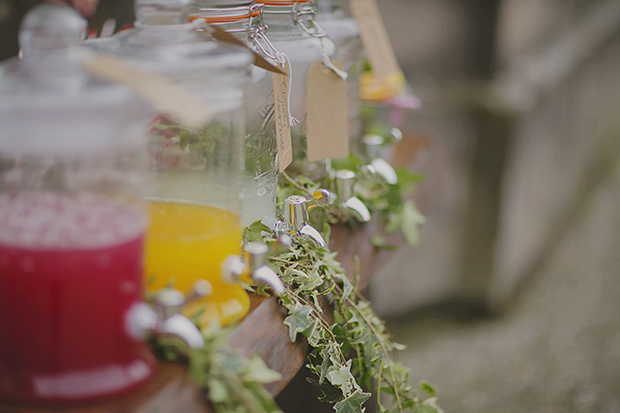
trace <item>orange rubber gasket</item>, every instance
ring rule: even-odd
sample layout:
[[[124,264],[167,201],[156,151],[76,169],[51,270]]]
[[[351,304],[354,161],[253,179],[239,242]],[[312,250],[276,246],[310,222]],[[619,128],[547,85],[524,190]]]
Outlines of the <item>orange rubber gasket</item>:
[[[294,5],[295,3],[299,3],[308,2],[312,0],[306,0],[288,1],[284,1],[264,0],[255,0],[256,3],[259,3],[267,5],[276,6],[283,6]]]
[[[230,16],[214,17],[192,16],[188,17],[190,22],[198,19],[203,19],[207,21],[207,23],[223,23],[232,22],[252,17],[256,17],[260,15],[260,10],[256,10],[249,14],[238,16]]]

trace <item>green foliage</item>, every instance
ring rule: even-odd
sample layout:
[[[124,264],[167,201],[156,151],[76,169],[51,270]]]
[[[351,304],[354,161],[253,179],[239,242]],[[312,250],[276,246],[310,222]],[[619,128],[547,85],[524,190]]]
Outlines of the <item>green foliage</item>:
[[[312,311],[312,307],[303,305],[296,303],[293,307],[289,309],[289,314],[284,321],[284,324],[289,327],[289,333],[292,341],[295,341],[298,333],[304,334],[316,324],[309,316]]]
[[[263,233],[269,233],[272,231],[260,221],[256,221],[249,226],[245,228],[244,227],[243,236],[244,243],[262,241],[263,239]]]
[[[307,367],[318,378],[308,380],[321,390],[319,400],[333,404],[336,413],[363,413],[372,390],[376,392],[380,413],[444,413],[436,403],[435,388],[425,381],[418,392],[411,388],[408,370],[393,359],[393,352],[405,348],[392,340],[384,324],[358,290],[358,275],[356,270],[351,281],[336,258],[337,253],[325,248],[317,248],[303,239],[289,248],[282,247],[271,237],[269,228],[257,221],[244,230],[244,242],[266,242],[276,254],[270,257],[269,264],[280,276],[288,289],[279,301],[289,312],[283,323],[288,326],[291,342],[305,336],[313,351],[308,357]],[[206,390],[206,396],[218,412],[248,412],[265,413],[280,412],[277,406],[262,384],[279,380],[279,374],[268,369],[257,356],[247,359],[229,348],[226,331],[210,329],[203,332],[208,345],[202,350],[191,350],[178,340],[170,338],[159,338],[152,343],[159,357],[171,360],[189,360],[190,375]],[[390,186],[377,179],[364,180],[356,186],[356,192],[372,212],[378,214],[388,233],[401,229],[410,245],[418,243],[418,227],[425,220],[411,201],[406,201],[404,196],[421,177],[403,170],[398,170],[399,184]],[[280,201],[292,194],[310,196],[321,187],[334,188],[328,177],[322,182],[315,182],[304,176],[298,176],[295,180],[283,172],[283,184],[279,186],[277,194]],[[346,212],[335,206],[329,206],[312,212],[312,225],[322,230],[325,239],[329,240],[330,224],[346,221],[353,225]],[[335,162],[336,167],[362,172],[363,163],[352,155],[347,159]],[[375,236],[370,241],[378,248],[393,249],[382,236]],[[330,302],[335,322],[331,323],[324,318],[326,304]],[[179,136],[180,140],[187,139],[187,146],[192,144],[191,137]],[[258,293],[265,293],[264,288],[256,288]]]
[[[415,184],[423,179],[422,175],[410,173],[405,167],[396,169],[398,180],[397,184],[389,185],[379,177],[369,175],[364,169],[364,163],[354,155],[350,155],[347,159],[332,160],[332,170],[346,169],[353,171],[363,178],[355,186],[356,195],[362,200],[371,213],[377,214],[383,223],[387,234],[402,230],[406,240],[411,246],[417,246],[419,242],[419,226],[425,222],[425,218],[417,209],[414,202],[405,198],[414,188]],[[283,179],[277,189],[278,205],[282,209],[284,199],[291,195],[299,195],[310,196],[320,188],[335,190],[335,183],[328,175],[319,181],[314,181],[303,175],[298,176],[294,179],[283,172]],[[330,206],[311,212],[311,224],[317,228],[323,228],[327,224],[346,222],[355,225],[354,221],[346,210],[334,206]],[[371,241],[375,247],[391,250],[395,248],[387,243],[383,237],[375,236]]]
[[[371,393],[356,392],[350,397],[339,402],[334,406],[334,410],[338,413],[357,413],[362,412],[366,409],[361,408],[363,404],[371,397]]]
[[[275,413],[280,411],[270,394],[264,389],[263,384],[273,382],[281,379],[280,374],[269,369],[260,357],[255,355],[248,359],[229,347],[227,340],[229,331],[217,328],[203,329],[206,344],[204,349],[197,350],[188,348],[180,339],[171,337],[158,337],[153,339],[151,343],[155,353],[161,358],[170,361],[187,361],[189,365],[189,373],[193,380],[201,387],[205,389],[206,396],[218,413],[246,413],[250,412],[263,413]]]
[[[347,278],[342,267],[335,257],[337,253],[315,247],[308,242],[301,241],[282,253],[271,258],[271,264],[288,286],[287,293],[281,297],[281,303],[290,312],[284,323],[288,326],[291,340],[295,342],[300,334],[306,337],[314,352],[309,355],[307,367],[317,376],[318,380],[308,380],[322,390],[320,400],[334,404],[335,412],[348,413],[364,413],[363,405],[371,395],[362,389],[373,388],[387,400],[377,397],[381,412],[430,411],[435,405],[419,396],[424,393],[431,399],[434,395],[434,388],[425,382],[418,395],[411,388],[408,370],[393,360],[392,353],[404,347],[392,341],[383,321],[377,316],[370,305],[357,290],[355,283]],[[333,299],[334,324],[325,321],[323,305]],[[265,238],[268,244],[276,243],[275,239]],[[437,408],[433,412],[440,413],[441,409]],[[392,407],[385,407],[383,403]]]

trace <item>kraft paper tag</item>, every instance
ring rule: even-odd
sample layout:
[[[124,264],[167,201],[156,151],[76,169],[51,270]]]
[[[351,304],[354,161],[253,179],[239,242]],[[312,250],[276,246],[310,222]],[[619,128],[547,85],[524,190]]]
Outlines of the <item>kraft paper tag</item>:
[[[357,21],[360,29],[360,36],[373,71],[378,80],[382,80],[393,73],[400,72],[400,68],[384,24],[377,5],[376,0],[350,0],[350,6],[351,12]]]
[[[325,67],[322,62],[313,62],[307,74],[307,116],[306,120],[307,140],[307,157],[310,162],[328,159],[343,158],[349,155],[348,119],[347,114],[347,98],[346,81],[331,70]],[[344,70],[342,64],[338,61],[331,62],[339,69]]]
[[[279,68],[275,66],[270,63],[258,53],[244,43],[233,35],[218,27],[212,24],[209,28],[211,36],[217,40],[234,44],[243,47],[252,52],[254,58],[254,62],[253,64],[259,67],[274,73],[284,74]]]
[[[292,150],[291,135],[289,113],[289,84],[290,78],[288,75],[290,71],[288,63],[286,63],[281,74],[273,74],[274,111],[279,168],[279,172],[283,172],[288,167],[292,161]]]
[[[96,55],[82,63],[83,68],[92,75],[106,81],[126,85],[161,112],[185,127],[198,129],[206,125],[212,119],[212,111],[209,105],[184,88],[163,75],[133,68],[119,59],[103,55]]]

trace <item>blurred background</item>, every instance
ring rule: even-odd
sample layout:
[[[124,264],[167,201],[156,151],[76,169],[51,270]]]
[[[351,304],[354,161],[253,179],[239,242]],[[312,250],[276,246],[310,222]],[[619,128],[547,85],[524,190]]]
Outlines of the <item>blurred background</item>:
[[[427,217],[418,248],[402,247],[388,266],[374,278],[370,293],[376,309],[387,320],[396,340],[409,346],[399,357],[412,371],[412,381],[427,379],[438,386],[440,403],[447,412],[620,412],[620,284],[618,277],[620,262],[620,168],[620,1],[610,0],[378,0],[380,8],[400,62],[414,93],[423,101],[423,109],[408,114],[404,130],[407,137],[424,143],[410,166],[427,177],[417,188],[416,201]],[[0,61],[17,53],[16,32],[21,17],[38,0],[0,0]],[[91,27],[99,28],[107,18],[116,17],[118,28],[133,21],[133,2],[126,0],[102,0],[90,19]]]
[[[418,248],[403,247],[384,271],[373,279],[371,295],[376,309],[385,317],[396,340],[408,345],[400,360],[412,370],[413,382],[426,378],[438,386],[440,403],[447,412],[620,412],[620,279],[620,171],[619,167],[620,129],[620,2],[612,0],[468,0],[379,0],[380,7],[403,69],[425,108],[408,116],[406,130],[430,143],[416,158],[414,168],[426,174],[426,181],[417,188],[418,205],[427,216]]]

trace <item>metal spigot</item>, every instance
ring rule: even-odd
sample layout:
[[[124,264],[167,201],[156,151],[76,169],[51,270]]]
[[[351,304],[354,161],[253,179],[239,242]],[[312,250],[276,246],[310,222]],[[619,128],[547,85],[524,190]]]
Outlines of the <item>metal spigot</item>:
[[[205,347],[204,337],[196,325],[181,313],[182,309],[186,303],[212,294],[211,284],[205,280],[200,280],[194,285],[194,290],[189,299],[185,298],[184,294],[177,290],[171,288],[167,288],[159,292],[154,299],[154,308],[143,302],[134,304],[127,313],[125,320],[126,331],[131,337],[137,340],[146,340],[149,334],[157,336],[175,336],[181,338],[191,349],[200,349]]]
[[[326,242],[318,230],[308,224],[309,217],[308,212],[314,208],[328,205],[334,203],[335,195],[324,189],[319,189],[314,193],[312,198],[308,198],[300,195],[292,195],[286,198],[284,204],[284,221],[278,220],[272,220],[266,223],[272,230],[277,237],[286,234],[309,239],[318,247],[322,248],[326,246]]]
[[[355,196],[354,188],[356,175],[354,172],[347,170],[340,170],[335,173],[336,192],[338,195],[339,200],[342,200],[339,205],[348,211],[360,222],[368,222],[371,218],[370,212],[364,203],[360,199]]]
[[[251,242],[246,244],[244,248],[246,253],[247,264],[250,274],[251,279],[259,285],[269,285],[273,290],[276,295],[281,295],[287,290],[280,279],[277,273],[266,264],[266,260],[268,252],[268,245],[256,242]]]
[[[363,138],[363,141],[366,148],[366,157],[368,166],[373,168],[367,168],[367,171],[378,175],[384,179],[388,184],[393,185],[398,183],[398,177],[393,167],[381,157],[382,146],[384,142],[384,138],[377,135],[368,135]],[[400,136],[402,137],[402,132]]]
[[[259,243],[248,243],[245,247],[246,257],[245,261],[241,256],[229,256],[223,264],[221,276],[223,281],[228,284],[233,284],[241,281],[246,273],[250,278],[258,284],[265,284],[271,286],[275,294],[280,295],[285,292],[285,288],[278,275],[269,267],[265,264],[268,251],[267,245]]]
[[[387,135],[390,144],[397,144],[401,142],[403,138],[403,134],[401,130],[398,128],[395,127],[391,128],[389,133],[388,136]]]

